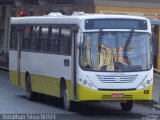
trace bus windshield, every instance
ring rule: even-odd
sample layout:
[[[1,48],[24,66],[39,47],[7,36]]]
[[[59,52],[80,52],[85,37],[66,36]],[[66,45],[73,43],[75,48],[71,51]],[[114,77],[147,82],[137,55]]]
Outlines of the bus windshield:
[[[127,71],[131,72],[138,71],[143,71],[148,70],[150,69],[152,65],[151,52],[151,38],[149,33],[135,32],[134,31],[128,32],[105,32],[101,31],[103,32],[87,32],[83,33],[83,38],[81,43],[80,52],[80,65],[82,69],[92,71]]]

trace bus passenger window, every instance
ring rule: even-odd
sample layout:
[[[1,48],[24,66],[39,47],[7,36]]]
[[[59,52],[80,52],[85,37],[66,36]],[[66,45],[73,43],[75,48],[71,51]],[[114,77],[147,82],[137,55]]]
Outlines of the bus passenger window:
[[[53,27],[51,30],[51,34],[49,38],[49,41],[50,43],[48,47],[48,51],[53,53],[57,52],[57,46],[58,48],[57,43],[59,42],[57,42],[59,38],[59,28]]]
[[[24,31],[23,42],[22,49],[27,50],[29,50],[31,48],[31,44],[32,32],[33,27],[31,26],[26,26],[24,27]]]
[[[39,50],[43,52],[47,52],[48,39],[49,35],[48,32],[49,34],[49,27],[42,27],[41,29],[40,42],[39,46],[40,44],[39,49]]]
[[[17,49],[17,45],[18,33],[17,26],[12,26],[11,29],[11,35],[10,48],[13,49]]]
[[[72,54],[70,53],[71,49],[70,51],[71,47],[70,44],[71,46],[71,38],[70,29],[66,28],[62,28],[61,30],[60,43],[60,54],[68,55]]]
[[[37,50],[37,42],[39,35],[39,27],[38,26],[34,26],[33,29],[33,36],[31,42],[31,50],[35,50],[33,51]]]

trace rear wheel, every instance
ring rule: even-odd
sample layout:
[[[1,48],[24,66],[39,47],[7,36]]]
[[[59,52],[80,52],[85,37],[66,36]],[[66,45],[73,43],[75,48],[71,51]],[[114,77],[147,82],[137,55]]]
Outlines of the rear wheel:
[[[128,101],[125,103],[120,103],[121,105],[121,107],[123,111],[131,111],[131,110],[133,106],[133,101]]]
[[[69,96],[68,91],[66,84],[64,85],[63,94],[63,101],[65,110],[70,111],[72,106],[72,102],[69,100]]]
[[[28,100],[34,100],[36,95],[36,93],[34,92],[32,92],[31,84],[31,80],[29,75],[27,75],[26,78],[25,82],[26,92],[26,96]]]

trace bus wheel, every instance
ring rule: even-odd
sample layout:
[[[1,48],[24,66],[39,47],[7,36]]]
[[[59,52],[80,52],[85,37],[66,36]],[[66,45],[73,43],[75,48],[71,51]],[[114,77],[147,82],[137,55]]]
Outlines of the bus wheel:
[[[30,76],[28,75],[27,74],[25,82],[26,92],[26,96],[28,100],[34,100],[35,96],[35,94],[36,93],[32,92],[31,83]]]
[[[120,103],[121,105],[122,110],[125,111],[131,111],[131,110],[133,106],[133,101],[131,100],[129,101],[128,101],[125,103]]]
[[[63,98],[64,106],[65,110],[70,111],[71,109],[71,102],[68,97],[68,90],[66,84],[64,85]]]

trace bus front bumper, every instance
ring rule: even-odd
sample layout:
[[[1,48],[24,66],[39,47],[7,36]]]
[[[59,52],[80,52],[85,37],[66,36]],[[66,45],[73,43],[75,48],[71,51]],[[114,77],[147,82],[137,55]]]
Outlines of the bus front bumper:
[[[121,101],[130,100],[151,100],[152,98],[152,85],[149,86],[143,89],[137,90],[120,91],[110,91],[94,90],[87,88],[79,84],[78,87],[78,100],[81,101],[105,101],[109,100],[107,101],[113,100],[118,101],[123,100]]]

